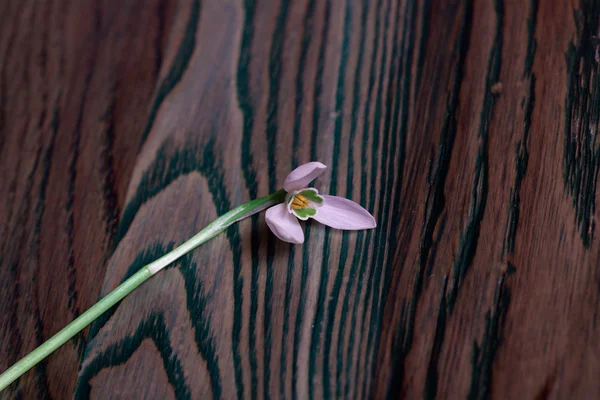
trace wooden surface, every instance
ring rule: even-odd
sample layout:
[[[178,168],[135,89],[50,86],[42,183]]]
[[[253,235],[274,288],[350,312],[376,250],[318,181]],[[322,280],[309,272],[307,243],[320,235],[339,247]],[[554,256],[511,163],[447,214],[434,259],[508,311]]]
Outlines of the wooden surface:
[[[372,212],[380,225],[373,232],[343,233],[307,223],[305,245],[293,246],[280,242],[265,228],[264,215],[241,222],[151,280],[3,393],[2,398],[28,399],[99,398],[292,398],[442,398],[497,399],[596,398],[600,397],[600,242],[595,227],[600,150],[597,141],[600,110],[600,5],[597,1],[483,0],[243,0],[4,0],[0,6],[0,371],[33,349],[135,271],[189,237],[229,208],[278,189],[291,168],[315,159],[331,167],[316,184],[321,191],[355,199]]]

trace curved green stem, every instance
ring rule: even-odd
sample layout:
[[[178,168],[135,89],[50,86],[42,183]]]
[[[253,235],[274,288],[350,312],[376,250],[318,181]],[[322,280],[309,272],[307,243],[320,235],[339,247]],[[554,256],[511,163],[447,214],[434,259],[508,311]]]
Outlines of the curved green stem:
[[[95,304],[72,322],[0,375],[0,392],[9,385],[90,324],[97,318],[154,274],[195,248],[216,236],[234,223],[250,216],[276,204],[283,202],[286,194],[284,190],[280,191],[244,204],[228,212],[215,220],[194,236],[169,253],[142,268]]]

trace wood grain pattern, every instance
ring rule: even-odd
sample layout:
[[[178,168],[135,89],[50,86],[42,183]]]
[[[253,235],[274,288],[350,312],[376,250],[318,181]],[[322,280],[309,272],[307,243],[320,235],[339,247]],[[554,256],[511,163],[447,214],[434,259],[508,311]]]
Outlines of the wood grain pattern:
[[[600,246],[595,229],[599,153],[597,141],[600,110],[600,3],[594,1],[489,0],[147,0],[11,0],[0,2],[0,370],[4,370],[145,264],[167,252],[233,206],[277,190],[290,170],[305,161],[320,160],[330,168],[316,183],[320,191],[355,199],[375,215],[379,228],[363,232],[338,232],[307,222],[305,245],[294,246],[278,241],[268,230],[261,215],[246,219],[154,277],[2,394],[1,398],[224,398],[472,398],[597,398],[600,394],[600,314]]]

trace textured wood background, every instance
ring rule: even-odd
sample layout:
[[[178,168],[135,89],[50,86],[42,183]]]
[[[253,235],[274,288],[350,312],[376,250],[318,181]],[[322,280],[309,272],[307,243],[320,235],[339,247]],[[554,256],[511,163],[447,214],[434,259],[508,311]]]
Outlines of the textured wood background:
[[[600,242],[595,230],[600,145],[597,141],[600,110],[600,5],[598,1],[449,0],[3,0],[0,6],[0,371],[52,335],[133,272],[186,239],[233,206],[278,189],[287,173],[300,163],[317,159],[331,167],[316,184],[321,191],[350,197],[367,207],[378,219],[378,230],[346,234],[307,223],[305,245],[295,247],[278,241],[267,230],[263,215],[240,223],[151,280],[3,393],[2,398],[28,399],[99,398],[427,398],[600,398]]]

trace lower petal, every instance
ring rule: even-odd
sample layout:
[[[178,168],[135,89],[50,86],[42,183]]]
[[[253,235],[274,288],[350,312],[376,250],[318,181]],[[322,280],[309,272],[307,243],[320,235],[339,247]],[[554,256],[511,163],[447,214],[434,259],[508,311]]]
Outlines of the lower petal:
[[[294,215],[289,213],[285,204],[279,204],[268,209],[266,213],[266,222],[272,232],[281,240],[292,243],[299,244],[304,242],[304,234],[299,222]]]
[[[335,229],[348,230],[358,230],[375,228],[377,224],[373,216],[368,211],[358,204],[348,199],[342,197],[326,195],[321,196],[325,199],[322,205],[318,210],[318,214],[312,218],[319,222]]]

